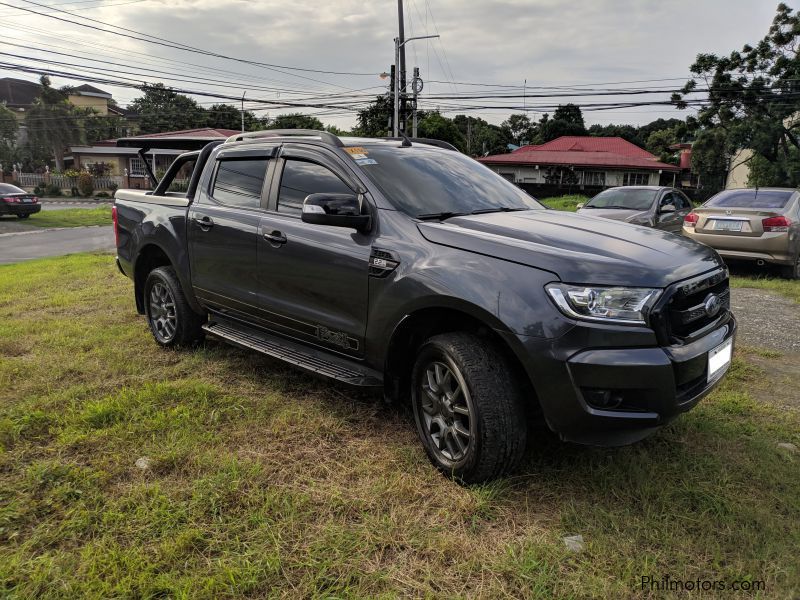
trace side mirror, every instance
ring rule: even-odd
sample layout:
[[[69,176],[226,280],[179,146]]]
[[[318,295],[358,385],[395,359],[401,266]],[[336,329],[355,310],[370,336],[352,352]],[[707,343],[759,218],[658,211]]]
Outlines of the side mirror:
[[[576,206],[576,210],[582,209],[585,205],[585,203],[578,203]]]
[[[360,231],[369,229],[371,222],[371,216],[362,214],[358,196],[349,194],[319,193],[308,195],[304,200],[301,219],[305,223],[353,228]]]
[[[660,208],[659,213],[663,214],[666,213],[672,213],[676,212],[676,207],[671,204],[667,204],[669,205],[665,205]]]

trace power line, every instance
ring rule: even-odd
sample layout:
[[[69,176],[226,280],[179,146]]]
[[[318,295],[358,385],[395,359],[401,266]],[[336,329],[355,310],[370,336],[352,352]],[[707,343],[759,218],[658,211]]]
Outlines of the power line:
[[[158,37],[88,17],[81,16],[62,9],[55,9],[56,11],[91,22],[121,30],[116,31],[80,22],[18,6],[1,1],[0,4],[6,6],[48,18],[106,33],[159,45],[171,48],[262,67],[274,70],[286,69],[292,71],[299,71],[335,75],[364,76],[375,76],[376,73],[368,73],[333,71],[267,63],[229,56]],[[51,8],[32,0],[21,0],[27,3],[42,8]],[[304,77],[291,73],[284,73],[299,77]]]

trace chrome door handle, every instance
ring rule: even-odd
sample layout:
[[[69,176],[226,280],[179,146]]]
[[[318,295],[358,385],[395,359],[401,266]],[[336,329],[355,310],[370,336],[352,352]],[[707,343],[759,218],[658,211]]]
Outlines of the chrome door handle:
[[[287,239],[285,235],[281,232],[276,230],[269,233],[264,233],[264,238],[272,244],[282,245],[286,243]]]
[[[213,220],[207,216],[203,216],[201,217],[194,217],[194,221],[202,228],[211,228],[214,224]]]

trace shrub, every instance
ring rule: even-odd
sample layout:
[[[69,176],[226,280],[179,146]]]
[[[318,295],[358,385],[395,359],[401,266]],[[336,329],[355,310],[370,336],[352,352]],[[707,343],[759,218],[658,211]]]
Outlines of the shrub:
[[[71,178],[76,178],[80,176],[81,172],[77,170],[73,169],[69,169],[64,172],[64,176]]]
[[[94,195],[95,198],[110,198],[110,196],[108,193],[104,192],[99,192]]]
[[[93,179],[91,174],[87,172],[82,172],[78,179],[78,190],[82,196],[91,196],[94,190]]]
[[[49,184],[46,188],[45,192],[47,196],[61,196],[62,192],[59,186],[55,184]]]
[[[44,189],[38,185],[34,187],[33,192],[34,195],[39,196],[43,195]]]
[[[110,172],[112,168],[110,164],[103,162],[98,163],[94,163],[88,166],[88,170],[90,174],[94,177],[102,177],[107,176]]]

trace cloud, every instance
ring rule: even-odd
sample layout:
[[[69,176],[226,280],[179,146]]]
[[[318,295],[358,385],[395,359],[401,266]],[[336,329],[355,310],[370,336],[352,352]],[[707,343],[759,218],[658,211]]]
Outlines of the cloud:
[[[700,52],[726,53],[762,38],[768,28],[776,6],[763,0],[573,0],[507,0],[484,2],[457,0],[405,0],[406,36],[440,33],[441,40],[409,42],[407,49],[408,67],[419,66],[426,81],[425,94],[466,93],[482,88],[442,83],[450,80],[522,86],[526,79],[528,87],[581,85],[617,81],[686,77],[693,58]],[[222,2],[207,0],[146,0],[129,4],[107,1],[116,5],[74,11],[79,14],[158,37],[222,54],[280,65],[370,74],[358,76],[272,69],[209,57],[81,28],[41,16],[16,16],[0,19],[2,35],[39,47],[58,44],[89,60],[96,58],[182,74],[186,78],[224,79],[232,84],[173,82],[176,87],[211,89],[238,97],[246,88],[248,98],[283,99],[302,94],[333,94],[349,89],[378,94],[385,83],[377,77],[393,62],[393,38],[398,34],[395,1],[334,0],[238,0]],[[586,113],[587,122],[645,122],[664,116],[682,115],[668,108],[632,108],[608,113]],[[338,111],[322,120],[349,128],[354,117]],[[476,113],[493,122],[502,121],[510,111],[484,110]],[[137,92],[106,85],[121,100],[130,100]],[[529,106],[557,100],[527,101]],[[677,88],[681,80],[662,83]],[[30,50],[30,55],[47,56]]]

